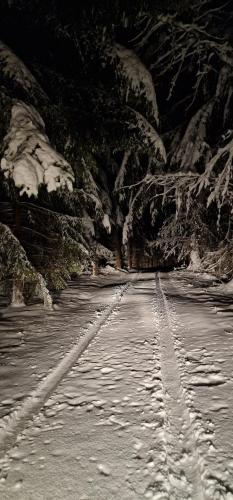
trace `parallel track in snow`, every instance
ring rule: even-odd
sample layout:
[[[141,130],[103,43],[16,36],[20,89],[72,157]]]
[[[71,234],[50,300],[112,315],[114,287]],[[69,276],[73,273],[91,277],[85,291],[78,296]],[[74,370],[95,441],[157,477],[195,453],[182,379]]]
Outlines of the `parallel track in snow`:
[[[175,344],[175,327],[169,304],[163,291],[159,274],[156,274],[155,279],[156,283],[155,288],[154,313],[156,317],[158,341],[160,353],[161,373],[161,378],[164,397],[165,420],[164,425],[167,478],[169,482],[169,500],[214,500],[207,495],[203,479],[203,467],[202,458],[199,453],[197,441],[185,390],[182,384],[182,379],[181,375],[182,367],[179,366],[179,359]]]
[[[39,384],[37,388],[30,394],[23,404],[14,410],[11,415],[3,418],[0,423],[0,458],[4,456],[7,452],[15,443],[18,435],[26,428],[28,424],[39,411],[47,400],[55,390],[59,384],[78,360],[101,329],[106,323],[110,316],[117,307],[123,296],[133,282],[137,279],[137,275],[121,287],[115,295],[111,304],[106,307],[96,322],[89,327],[84,335],[80,339],[80,331],[76,342],[71,349],[65,354],[63,358]]]

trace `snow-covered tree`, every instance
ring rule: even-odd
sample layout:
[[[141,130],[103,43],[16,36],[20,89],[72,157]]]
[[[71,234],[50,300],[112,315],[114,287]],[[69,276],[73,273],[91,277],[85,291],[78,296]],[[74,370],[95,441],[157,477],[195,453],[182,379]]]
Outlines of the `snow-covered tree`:
[[[13,103],[9,131],[4,139],[4,152],[1,161],[1,168],[7,178],[12,179],[16,187],[20,189],[20,195],[24,194],[37,196],[40,185],[46,185],[48,192],[55,191],[59,188],[67,188],[71,191],[74,178],[72,170],[68,163],[51,145],[45,131],[45,125],[39,113],[32,107],[19,101]]]
[[[9,228],[5,225],[0,223],[0,279],[5,279],[5,276],[12,281],[12,296],[11,305],[15,307],[21,307],[25,305],[23,290],[24,292],[24,284],[27,280],[34,283],[38,288],[38,293],[40,293],[44,301],[44,306],[48,309],[52,309],[52,300],[44,279],[31,264],[24,249],[17,238],[13,234]]]
[[[155,252],[156,238],[162,244],[162,235],[170,231],[171,238],[176,238],[176,231],[182,235],[175,256],[186,260],[200,243],[192,226],[199,227],[193,218],[193,208],[198,204],[201,222],[206,209],[208,214],[207,228],[212,232],[212,224],[219,222],[215,245],[218,250],[219,240],[232,239],[231,231],[228,227],[232,208],[232,122],[233,102],[232,83],[233,51],[230,30],[229,6],[220,1],[216,11],[211,2],[166,2],[157,5],[137,0],[112,6],[105,0],[99,5],[87,4],[74,10],[72,5],[49,5],[20,0],[9,4],[0,18],[0,27],[9,47],[4,42],[0,43],[0,91],[3,120],[0,125],[0,145],[3,200],[11,207],[12,221],[2,211],[1,222],[7,225],[26,251],[29,260],[50,286],[63,286],[75,261],[79,263],[86,258],[84,248],[97,249],[97,243],[117,254],[118,265],[122,263],[122,250],[142,244]],[[30,47],[11,33],[18,12],[23,30],[30,16]],[[45,43],[41,43],[40,26],[42,22]],[[21,230],[16,229],[16,220],[21,219]],[[34,251],[30,244],[29,234],[33,236]],[[212,245],[203,237],[207,249]]]

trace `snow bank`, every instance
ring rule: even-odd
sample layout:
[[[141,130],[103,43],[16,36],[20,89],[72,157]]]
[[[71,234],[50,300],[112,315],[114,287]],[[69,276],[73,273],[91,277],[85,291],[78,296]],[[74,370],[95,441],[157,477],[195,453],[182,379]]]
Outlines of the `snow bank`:
[[[116,269],[113,267],[109,265],[106,266],[101,268],[100,270],[100,274],[107,275],[115,274],[119,274],[120,272],[120,270]]]
[[[201,268],[201,261],[199,253],[197,250],[192,250],[190,254],[190,264],[189,262],[188,270],[195,271],[199,271]]]
[[[230,292],[228,293],[233,293],[233,279],[232,279],[227,283],[223,284],[218,288],[221,288],[221,291]]]
[[[1,168],[7,178],[12,178],[16,187],[20,188],[20,195],[26,193],[29,197],[32,195],[37,196],[39,187],[42,184],[46,185],[48,192],[55,191],[59,188],[68,188],[71,192],[74,176],[71,167],[66,161],[51,145],[48,138],[45,133],[45,125],[41,117],[34,107],[27,105],[20,101],[14,102],[11,113],[10,129],[4,139],[5,147],[4,155],[1,161]]]

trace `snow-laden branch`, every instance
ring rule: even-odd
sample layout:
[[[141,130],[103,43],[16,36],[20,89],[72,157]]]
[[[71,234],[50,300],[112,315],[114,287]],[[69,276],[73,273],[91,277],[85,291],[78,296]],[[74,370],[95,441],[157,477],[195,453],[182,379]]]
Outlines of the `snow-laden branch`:
[[[29,261],[25,251],[19,241],[14,235],[9,227],[4,224],[0,223],[0,279],[2,272],[6,271],[8,276],[19,274],[22,279],[30,274],[33,275],[36,273],[33,267]]]
[[[135,114],[136,120],[131,126],[133,128],[137,128],[140,132],[142,136],[144,143],[148,146],[152,148],[152,151],[155,156],[156,157],[166,163],[167,159],[165,148],[161,138],[157,132],[154,128],[143,115],[131,108],[129,109]]]
[[[52,310],[52,299],[46,285],[46,281],[41,274],[37,272],[30,262],[24,249],[17,238],[13,234],[9,227],[4,224],[0,223],[0,278],[6,275],[13,280],[13,294],[12,305],[24,305],[23,296],[21,298],[21,302],[19,303],[14,302],[16,295],[15,283],[19,280],[23,283],[28,279],[33,280],[37,285],[39,294],[43,299],[45,308]]]
[[[189,123],[185,133],[174,154],[172,158],[172,164],[179,164],[183,168],[190,169],[194,169],[197,164],[202,160],[204,161],[209,159],[210,155],[210,148],[207,142],[207,129],[208,121],[212,114],[215,100],[211,100],[199,109],[195,115],[191,119]]]
[[[120,167],[115,181],[114,190],[117,191],[123,187],[124,181],[127,166],[131,153],[131,151],[125,151],[124,153],[122,162]]]
[[[0,73],[2,72],[4,76],[11,80],[15,82],[26,91],[30,96],[36,94],[41,97],[48,99],[45,93],[35,78],[30,71],[23,62],[7,45],[0,41]]]
[[[127,82],[128,86],[127,97],[130,89],[137,96],[143,96],[151,108],[152,114],[158,126],[159,118],[157,102],[155,90],[153,81],[150,73],[145,66],[141,61],[137,55],[130,49],[125,48],[121,45],[117,44],[112,48],[112,54],[113,60],[117,59],[117,70],[121,77]]]
[[[111,224],[109,214],[105,213],[104,214],[102,221],[103,226],[108,234],[112,233],[111,232]]]
[[[165,259],[169,259],[171,256],[175,256],[178,262],[184,261],[189,257],[190,265],[189,269],[193,269],[201,266],[200,256],[215,242],[215,237],[211,231],[209,225],[205,222],[206,218],[206,211],[202,205],[196,202],[193,207],[192,211],[187,218],[186,211],[181,211],[178,218],[175,218],[173,214],[165,220],[155,242],[151,243],[152,247],[160,249],[163,253]]]
[[[137,202],[141,197],[143,193],[144,187],[142,184],[134,196],[132,192],[131,193],[129,204],[129,210],[124,222],[123,228],[122,239],[122,244],[126,244],[132,232],[134,220],[135,210],[135,206]]]
[[[230,73],[228,67],[224,65],[220,70],[214,96],[206,103],[194,114],[189,123],[182,139],[177,146],[175,151],[173,153],[172,160],[172,164],[180,165],[183,168],[195,170],[195,167],[202,161],[205,165],[209,161],[212,155],[210,146],[208,143],[208,126],[213,119],[213,114],[216,103],[217,105],[229,91]],[[224,116],[227,117],[229,113],[229,109],[230,102],[228,97],[224,109]]]
[[[207,202],[208,206],[214,201],[216,201],[220,207],[226,199],[228,195],[228,190],[230,186],[230,182],[232,179],[233,157],[233,139],[224,146],[218,149],[216,153],[207,164],[205,171],[199,178],[197,184],[199,194],[202,190],[202,189],[210,186],[210,193]],[[222,170],[218,173],[215,172],[215,169],[220,165]]]
[[[1,168],[7,178],[13,179],[15,186],[20,189],[20,195],[26,193],[29,197],[32,195],[37,196],[39,187],[44,184],[49,192],[54,191],[60,188],[67,188],[71,191],[74,177],[71,167],[61,154],[58,153],[51,145],[45,131],[45,125],[41,117],[34,107],[27,105],[21,101],[13,102],[9,131],[4,139],[5,148],[3,156],[1,160]]]

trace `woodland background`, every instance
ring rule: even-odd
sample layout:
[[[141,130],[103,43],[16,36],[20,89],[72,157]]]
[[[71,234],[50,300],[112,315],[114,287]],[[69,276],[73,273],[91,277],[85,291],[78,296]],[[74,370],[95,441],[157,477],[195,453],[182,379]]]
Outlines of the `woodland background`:
[[[233,143],[233,15],[231,2],[204,0],[190,1],[89,1],[81,2],[69,1],[9,0],[0,2],[0,166],[0,281],[2,289],[14,303],[22,303],[36,295],[43,297],[46,308],[52,306],[49,290],[60,290],[71,277],[93,266],[95,273],[102,262],[114,262],[117,267],[145,267],[189,265],[192,269],[208,271],[222,279],[230,280],[233,275],[233,185],[232,181]]]

